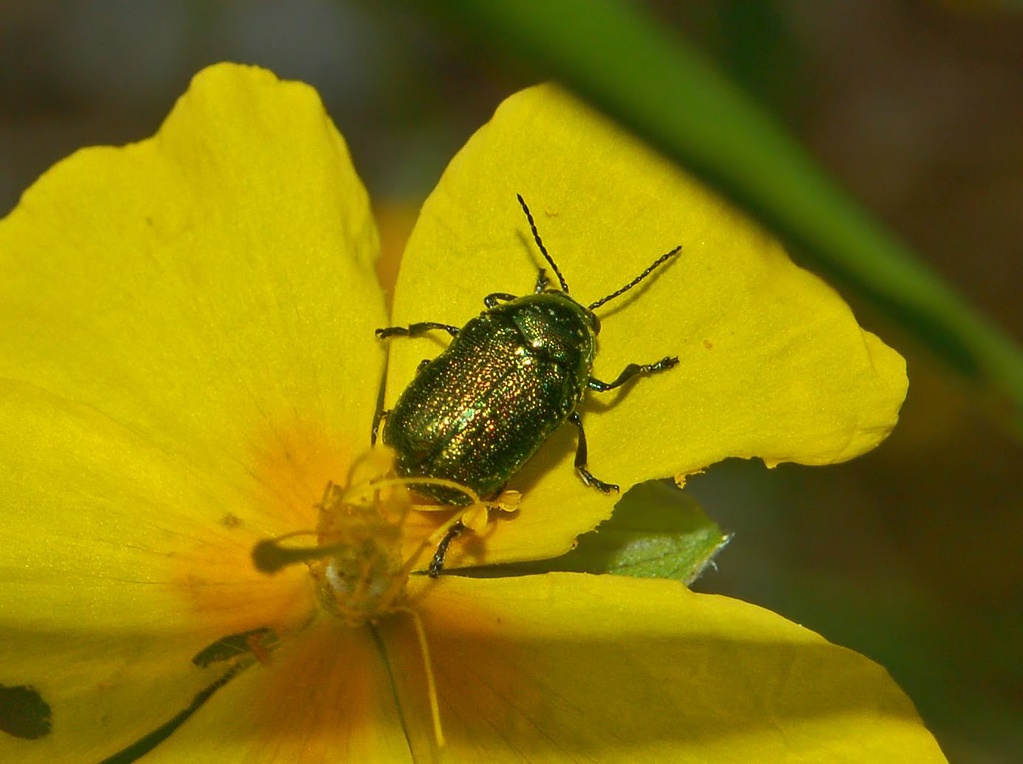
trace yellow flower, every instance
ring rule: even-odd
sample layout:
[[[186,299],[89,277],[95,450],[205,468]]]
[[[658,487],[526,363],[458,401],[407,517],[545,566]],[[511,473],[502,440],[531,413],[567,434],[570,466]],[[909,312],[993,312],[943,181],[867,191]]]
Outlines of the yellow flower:
[[[129,147],[84,149],[47,172],[0,227],[0,479],[5,538],[0,564],[0,761],[133,761],[409,761],[414,760],[935,761],[942,757],[911,705],[880,667],[760,608],[722,597],[693,594],[675,582],[570,574],[493,578],[406,576],[405,564],[421,571],[442,518],[410,508],[392,484],[368,484],[383,468],[368,442],[386,355],[375,328],[425,319],[460,325],[480,311],[487,292],[528,293],[536,276],[536,253],[514,195],[523,194],[575,295],[585,303],[609,293],[677,243],[684,253],[644,288],[606,307],[594,375],[611,379],[627,364],[678,354],[681,365],[618,394],[591,397],[583,407],[593,473],[624,486],[653,477],[686,476],[730,455],[818,465],[848,459],[875,446],[893,426],[906,387],[903,359],[857,325],[841,300],[819,280],[794,266],[772,240],[627,136],[551,86],[514,95],[457,156],[422,211],[401,267],[391,320],[372,269],[379,245],[367,199],[342,141],[311,88],[253,69],[221,64],[200,74],[154,138]],[[580,484],[571,467],[574,432],[564,427],[512,483],[524,492],[520,510],[451,545],[448,567],[550,558],[609,515],[614,501]],[[437,337],[390,342],[388,401],[411,379],[419,359],[438,350]],[[318,546],[323,559],[261,573],[252,553]]]

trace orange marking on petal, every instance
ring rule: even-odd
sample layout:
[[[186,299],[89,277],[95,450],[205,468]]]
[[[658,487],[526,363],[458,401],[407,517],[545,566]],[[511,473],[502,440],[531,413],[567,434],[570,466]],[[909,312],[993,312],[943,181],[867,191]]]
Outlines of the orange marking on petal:
[[[299,754],[302,761],[341,760],[342,752],[362,749],[367,740],[382,736],[381,722],[395,715],[389,677],[368,627],[347,627],[334,618],[320,618],[282,650],[275,654],[272,668],[267,669],[259,693],[251,695],[254,732],[286,754]]]
[[[209,522],[183,533],[194,541],[190,549],[174,555],[172,579],[203,624],[204,635],[212,640],[228,634],[266,626],[280,634],[300,627],[317,612],[318,602],[315,588],[305,565],[291,566],[275,575],[262,574],[253,564],[252,551],[260,540],[302,530],[316,531],[318,504],[327,481],[344,479],[350,468],[350,451],[328,435],[326,428],[304,423],[263,433],[253,438],[249,472],[253,480],[239,492],[238,506],[222,508],[209,515]]]
[[[522,667],[529,665],[531,647],[529,635],[510,627],[502,615],[490,608],[479,598],[450,595],[450,581],[442,579],[430,581],[415,578],[410,584],[410,607],[417,611],[429,645],[430,664],[445,738],[455,750],[467,745],[466,731],[472,729],[476,735],[494,720],[507,718],[511,707],[527,710],[526,716],[537,717],[549,702],[534,677],[523,677]],[[430,688],[428,675],[414,625],[409,618],[392,618],[377,627],[386,650],[413,752],[428,752],[434,745],[433,725],[430,718]]]

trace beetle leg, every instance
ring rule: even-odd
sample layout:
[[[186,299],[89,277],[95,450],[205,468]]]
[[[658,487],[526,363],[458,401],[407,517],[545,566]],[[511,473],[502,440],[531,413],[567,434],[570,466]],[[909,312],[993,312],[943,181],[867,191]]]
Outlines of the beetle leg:
[[[376,329],[375,333],[378,339],[383,339],[395,336],[410,337],[415,337],[431,330],[444,330],[453,336],[457,336],[460,330],[458,327],[436,322],[421,322],[412,324],[407,327],[389,327]]]
[[[442,571],[449,544],[466,528],[459,519],[450,527],[439,543],[434,555],[428,567],[428,576],[431,578],[437,578]]]
[[[578,429],[578,442],[574,465],[584,483],[595,488],[603,493],[607,494],[619,491],[619,485],[607,483],[596,478],[587,468],[587,446],[584,432],[579,412],[573,412],[568,418]]]
[[[383,409],[382,395],[381,399],[378,403],[378,407],[375,413],[372,425],[371,436],[371,446],[375,444],[378,439],[380,426],[383,420],[390,414],[390,410]],[[430,362],[430,359],[423,359],[419,364],[416,371],[417,376]]]
[[[534,289],[534,293],[538,294],[544,291],[549,283],[549,279],[547,278],[545,269],[540,267]]]
[[[590,377],[587,384],[590,389],[599,392],[605,392],[619,387],[629,380],[636,376],[650,374],[666,370],[675,366],[679,362],[677,357],[666,357],[653,364],[629,364],[615,380],[609,383]]]
[[[506,293],[493,293],[486,296],[484,299],[485,306],[489,309],[496,307],[499,302],[509,302],[518,298],[516,296]]]
[[[390,414],[390,410],[384,410],[381,405],[375,413],[372,425],[371,436],[371,446],[375,444],[378,438],[379,429],[382,421]]]

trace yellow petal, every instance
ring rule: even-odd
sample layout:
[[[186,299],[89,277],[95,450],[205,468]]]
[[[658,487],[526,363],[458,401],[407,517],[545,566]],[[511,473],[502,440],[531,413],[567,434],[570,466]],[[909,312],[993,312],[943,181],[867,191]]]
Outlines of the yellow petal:
[[[290,761],[409,761],[407,740],[396,704],[387,667],[368,628],[352,629],[333,619],[321,619],[258,661],[251,660],[225,682],[217,681],[229,674],[230,663],[218,662],[202,669],[192,665],[184,638],[152,635],[78,640],[70,651],[66,638],[40,642],[23,633],[11,635],[17,649],[9,652],[7,638],[0,647],[5,679],[32,681],[31,687],[52,707],[52,733],[31,741],[0,735],[0,757],[5,761],[97,761],[137,744],[184,713],[186,723],[178,725],[146,755],[145,761],[285,762]]]
[[[49,732],[31,740],[0,733],[0,762],[97,762],[136,741],[186,707],[200,690],[216,679],[218,669],[199,670],[189,662],[196,649],[189,638],[164,634],[158,638],[146,633],[102,635],[87,635],[4,628],[0,642],[0,685],[29,687],[49,708]],[[0,718],[15,710],[0,704]]]
[[[5,509],[5,542],[0,548],[0,626],[52,634],[192,633],[194,651],[224,635],[262,626],[293,627],[310,615],[316,603],[309,576],[297,567],[272,578],[257,572],[251,560],[252,549],[260,539],[315,524],[315,508],[282,502],[262,504],[261,486],[243,492],[207,479],[141,436],[87,406],[67,401],[26,385],[0,381],[0,491]],[[277,474],[269,470],[256,475],[269,480]]]
[[[332,619],[323,619],[274,654],[270,664],[252,666],[216,694],[199,712],[146,758],[147,762],[172,762],[193,761],[267,763],[348,761],[355,762],[409,762],[408,745],[386,667],[369,629],[349,629]]]
[[[461,325],[483,309],[482,298],[490,292],[529,293],[535,280],[540,257],[515,195],[520,192],[531,206],[541,236],[566,277],[573,296],[587,305],[625,285],[661,254],[681,244],[683,254],[635,291],[596,310],[603,325],[593,376],[609,382],[630,363],[650,363],[677,354],[680,365],[617,393],[589,393],[581,409],[589,445],[589,467],[598,478],[626,487],[649,478],[691,474],[727,457],[760,457],[770,466],[786,461],[821,465],[851,458],[875,446],[893,427],[907,386],[903,358],[858,326],[839,296],[818,278],[796,267],[771,238],[687,176],[608,122],[552,86],[539,86],[509,98],[454,159],[422,211],[406,251],[395,293],[393,323],[430,320]],[[573,476],[574,428],[566,426],[510,486],[525,491],[520,517],[490,541],[487,560],[511,559],[516,545],[531,557],[564,552],[573,536],[609,514],[611,503]],[[411,378],[419,359],[435,354],[446,340],[442,337],[392,343],[388,393],[391,400]]]
[[[377,239],[365,194],[343,144],[314,91],[300,83],[283,83],[263,70],[222,64],[199,74],[155,138],[129,147],[84,149],[48,172],[0,225],[0,304],[0,378],[7,379],[0,459],[6,520],[21,545],[0,557],[11,602],[0,619],[39,619],[87,628],[144,620],[175,628],[174,607],[212,614],[209,637],[256,626],[279,611],[257,595],[269,580],[254,571],[248,554],[258,538],[315,527],[315,508],[327,481],[344,479],[351,454],[367,444],[383,357],[372,331],[381,322],[382,299],[372,271]],[[276,579],[270,599],[295,599],[285,577]]]
[[[721,596],[695,594],[672,582],[570,574],[553,574],[506,579],[441,579],[417,604],[427,631],[445,735],[451,761],[591,760],[610,761],[749,762],[800,761],[857,762],[942,762],[943,756],[909,701],[881,667],[763,609]],[[383,634],[413,746],[429,746],[430,731],[419,654],[414,635],[406,622],[394,621]]]
[[[363,450],[367,442],[384,357],[372,332],[382,321],[383,305],[372,267],[379,246],[366,194],[353,169],[347,150],[313,89],[253,68],[219,64],[199,74],[154,138],[125,148],[87,148],[55,166],[25,193],[17,209],[0,224],[0,376],[22,380],[62,398],[91,407],[182,461],[182,465],[219,485],[250,486],[253,458],[299,431],[314,429],[336,448]],[[317,500],[324,486],[319,476],[300,501]],[[308,449],[292,455],[297,462],[310,456]]]
[[[82,150],[43,175],[0,226],[0,491],[7,540],[0,550],[0,631],[4,648],[0,685],[33,687],[52,708],[53,732],[41,741],[3,740],[3,745],[29,746],[45,760],[95,760],[92,750],[110,752],[185,705],[212,679],[189,664],[192,655],[211,641],[250,628],[294,629],[308,618],[316,603],[309,579],[298,567],[271,578],[254,570],[250,552],[259,539],[316,526],[316,504],[328,480],[344,480],[352,455],[366,448],[383,358],[372,331],[383,322],[382,298],[372,270],[378,244],[364,189],[355,175],[346,149],[312,89],[252,68],[223,65],[201,72],[154,138],[129,147]],[[148,701],[127,726],[111,727],[142,696]]]

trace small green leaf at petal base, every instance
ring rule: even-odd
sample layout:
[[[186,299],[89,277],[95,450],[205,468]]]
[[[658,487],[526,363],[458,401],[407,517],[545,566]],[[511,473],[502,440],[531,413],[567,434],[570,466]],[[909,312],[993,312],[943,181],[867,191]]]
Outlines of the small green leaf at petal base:
[[[671,480],[643,482],[628,491],[615,508],[614,515],[593,531],[581,536],[575,549],[559,558],[500,567],[501,574],[562,572],[612,573],[622,576],[671,579],[691,585],[731,538],[708,518],[692,497],[685,494]]]
[[[628,491],[616,508],[613,516],[594,531],[581,537],[579,546],[570,554],[595,561],[603,554],[607,562],[606,572],[636,577],[648,577],[678,580],[688,585],[695,581],[729,541],[731,537],[707,516],[693,498],[668,480],[643,483]]]

